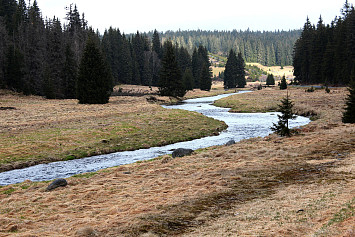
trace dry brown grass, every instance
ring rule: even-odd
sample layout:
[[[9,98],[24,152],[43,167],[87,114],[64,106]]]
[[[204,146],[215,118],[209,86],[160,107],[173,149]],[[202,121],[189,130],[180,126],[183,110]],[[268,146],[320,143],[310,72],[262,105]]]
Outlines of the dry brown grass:
[[[354,223],[355,189],[354,169],[355,165],[355,125],[341,123],[339,113],[345,93],[345,89],[339,89],[339,93],[331,94],[334,103],[327,102],[320,94],[313,94],[307,109],[317,111],[320,107],[328,112],[323,112],[316,121],[300,129],[300,134],[289,138],[283,138],[273,135],[263,138],[248,139],[228,147],[222,146],[196,151],[193,155],[176,159],[166,156],[154,160],[107,169],[96,173],[69,178],[69,186],[50,192],[43,192],[48,183],[37,183],[27,182],[0,188],[0,236],[95,236],[195,236],[353,236],[355,229]],[[264,96],[263,90],[248,94],[249,98]],[[274,90],[275,96],[279,96],[280,91]]]
[[[71,159],[117,151],[138,149],[168,144],[217,133],[225,128],[225,124],[205,117],[197,113],[191,113],[186,111],[170,110],[164,109],[157,104],[147,102],[147,96],[138,97],[126,96],[111,97],[110,103],[103,105],[79,105],[76,100],[49,100],[34,96],[29,97],[3,91],[0,94],[0,107],[13,109],[1,110],[0,123],[0,170],[7,170],[51,161]],[[162,101],[170,102],[169,98],[158,98]],[[143,89],[134,87],[133,90],[141,90]]]
[[[269,72],[267,73],[272,74],[276,77],[282,78],[285,75],[286,78],[294,78],[293,74],[293,70],[294,70],[293,66],[284,66],[282,70],[280,66],[274,66],[268,67],[270,66],[264,66],[258,63],[247,63],[247,64],[252,66],[256,66],[263,70],[264,71]]]
[[[215,104],[218,106],[227,107],[231,108],[231,112],[257,112],[276,111],[282,98],[286,97],[286,93],[289,93],[290,98],[294,103],[295,112],[300,115],[315,116],[323,119],[320,121],[327,123],[340,122],[344,105],[344,99],[347,93],[345,88],[333,88],[330,93],[326,93],[324,89],[317,89],[311,93],[306,93],[304,88],[291,87],[289,90],[280,90],[273,88],[266,88],[262,90],[253,92],[253,97],[248,94],[244,94],[236,95],[216,101]]]

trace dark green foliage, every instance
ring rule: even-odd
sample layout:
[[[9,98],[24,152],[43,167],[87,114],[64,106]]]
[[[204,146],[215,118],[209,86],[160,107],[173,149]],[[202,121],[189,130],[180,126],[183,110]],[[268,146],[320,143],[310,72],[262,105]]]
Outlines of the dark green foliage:
[[[27,6],[25,0],[0,0],[0,87],[21,91],[27,94],[43,95],[49,98],[76,98],[76,82],[78,66],[82,57],[89,30],[84,14],[80,15],[77,6],[72,4],[67,8],[66,21],[63,28],[58,18],[44,19],[36,1],[32,1],[31,5]],[[173,34],[180,35],[174,50],[180,72],[192,71],[193,78],[192,87],[208,91],[211,87],[211,72],[208,51],[221,53],[226,46],[235,45],[241,53],[240,59],[247,56],[250,61],[257,60],[264,64],[268,62],[277,63],[281,60],[284,65],[288,53],[283,52],[284,48],[298,32],[249,32],[225,32],[181,31]],[[152,86],[158,85],[161,73],[163,50],[161,44],[171,32],[164,33],[161,38],[157,30],[147,34],[136,33],[127,37],[117,29],[109,28],[102,37],[95,37],[96,44],[102,49],[104,58],[108,61],[115,84],[140,84]],[[191,88],[190,76],[181,79],[187,90]],[[21,79],[8,80],[5,73],[21,75]],[[271,40],[277,36],[283,40],[275,45]],[[245,83],[243,76],[236,86],[243,87]],[[15,49],[11,55],[7,52],[11,44]],[[20,54],[22,59],[14,61]],[[239,75],[244,74],[244,70],[240,70]],[[190,53],[195,49],[192,59]]]
[[[77,85],[77,98],[79,99],[79,103],[86,104],[103,104],[108,103],[111,91],[112,91],[112,76],[106,61],[99,47],[95,41],[92,34],[88,39],[86,44],[80,65],[79,69]]]
[[[266,75],[266,72],[261,69],[258,67],[254,65],[246,65],[247,77],[247,81],[252,82],[258,81],[262,75]]]
[[[200,45],[197,50],[196,47],[193,52],[192,59],[192,71],[194,79],[194,88],[199,88],[202,90],[210,90],[211,86],[212,79],[212,75],[210,67],[211,65],[210,63],[207,48],[201,45]],[[209,71],[209,77],[207,77],[207,75],[206,71],[203,67],[207,67]],[[202,71],[205,70],[205,72]]]
[[[107,29],[104,33],[102,40],[102,48],[108,62],[111,68],[113,78],[114,82],[115,85],[122,81],[121,77],[120,79],[121,64],[120,62],[122,54],[122,44],[123,44],[122,40],[122,36],[119,30],[113,29],[111,26],[107,32]]]
[[[54,80],[51,75],[50,70],[47,66],[44,71],[43,88],[43,92],[44,96],[48,99],[54,99],[56,98],[55,91]]]
[[[275,85],[275,80],[273,74],[268,74],[266,81],[266,85]]]
[[[192,72],[190,68],[187,68],[184,73],[183,76],[183,80],[184,86],[186,91],[191,90],[193,90],[193,77]]]
[[[286,80],[285,75],[284,75],[281,80],[280,85],[280,90],[284,90],[287,89],[287,84]]]
[[[241,53],[238,53],[238,57],[233,50],[230,50],[224,74],[224,87],[227,88],[236,88],[236,87],[240,88],[244,88],[246,84],[245,73],[245,63],[243,58],[242,57]]]
[[[329,25],[325,25],[321,17],[320,17],[316,27],[311,24],[308,18],[304,26],[301,36],[296,42],[294,48],[293,60],[295,81],[304,84],[317,84],[340,85],[345,85],[349,83],[349,76],[351,73],[351,68],[355,58],[355,11],[353,6],[346,1],[342,10],[342,16],[337,18]]]
[[[289,121],[290,119],[294,119],[298,116],[295,116],[292,109],[293,109],[293,102],[290,100],[288,92],[287,96],[281,100],[281,104],[277,106],[279,107],[278,111],[282,114],[278,116],[278,120],[279,119],[277,124],[273,123],[273,125],[270,129],[280,136],[291,136],[291,131],[289,128]]]
[[[5,82],[7,86],[7,88],[11,89],[15,91],[22,92],[24,88],[23,89],[24,65],[24,58],[22,54],[19,49],[18,49],[12,45],[8,48],[6,56],[5,77]]]
[[[192,56],[192,72],[194,79],[194,84],[193,82],[194,88],[200,88],[200,73],[199,68],[200,70],[199,63],[199,58],[197,50],[197,48],[194,48]]]
[[[328,86],[326,86],[325,91],[326,93],[330,93],[330,88],[329,90]]]
[[[143,70],[141,75],[142,77],[142,81],[141,79],[142,85],[148,86],[152,86],[152,79],[153,81],[152,72],[152,64],[151,66],[152,60],[149,59],[152,58],[148,56],[153,54],[150,52],[145,53],[147,54],[145,58]]]
[[[163,42],[164,41],[170,39],[174,42],[178,42],[180,46],[185,47],[191,54],[195,47],[199,47],[201,45],[205,46],[208,52],[216,54],[222,53],[226,57],[227,57],[232,46],[236,52],[241,52],[246,62],[257,62],[263,65],[273,66],[288,65],[292,65],[292,58],[293,46],[296,40],[299,38],[300,30],[280,31],[262,31],[264,32],[247,30],[245,31],[239,31],[235,30],[231,31],[214,31],[192,30],[180,31],[168,31],[160,35]],[[152,36],[153,32],[151,32],[147,35]]]
[[[234,50],[231,49],[229,54],[225,68],[224,75],[224,87],[227,89],[232,88],[236,88],[237,82],[237,68],[238,64],[237,61],[237,57],[234,51]]]
[[[0,88],[4,88],[5,86],[5,80],[4,75],[6,56],[6,51],[8,47],[8,37],[6,28],[3,22],[2,17],[0,17],[0,57]]]
[[[191,69],[192,67],[192,60],[190,55],[186,48],[182,47],[179,47],[177,51],[177,58],[178,64],[181,69],[182,72],[184,72],[188,69]]]
[[[160,95],[165,96],[182,97],[185,95],[186,91],[183,83],[180,69],[176,60],[175,50],[171,41],[164,42],[164,55],[162,61],[162,66],[160,74],[159,91]]]
[[[201,75],[200,88],[201,90],[210,91],[212,82],[210,67],[206,64],[204,64],[202,68]]]
[[[17,4],[15,0],[0,0],[0,17],[2,17],[5,24],[6,28],[10,36],[15,30],[15,23],[14,21],[17,8]]]
[[[244,88],[246,84],[245,73],[245,63],[241,53],[238,53],[237,60],[237,65],[236,74],[237,72],[236,79],[236,83],[238,88]]]
[[[157,30],[154,30],[154,32],[152,38],[152,51],[154,51],[157,55],[160,60],[162,57],[162,45],[161,45],[159,33],[158,34]]]
[[[78,67],[75,60],[74,53],[71,48],[71,47],[68,43],[65,48],[65,56],[63,69],[62,74],[62,80],[64,93],[64,97],[69,99],[73,99],[76,98],[76,93],[77,89],[76,84],[78,69]]]
[[[311,87],[305,90],[305,92],[314,92],[315,90],[313,86],[311,86]]]
[[[55,18],[46,22],[46,39],[47,43],[46,54],[46,65],[44,68],[44,77],[43,86],[44,90],[43,92],[46,97],[51,99],[58,98],[66,98],[65,93],[65,88],[63,88],[62,76],[63,70],[63,65],[65,62],[65,52],[63,43],[64,43],[62,32],[61,24],[59,20]]]
[[[345,123],[355,123],[355,73],[353,73],[352,78],[351,82],[350,80],[349,89],[348,87],[349,94],[347,98],[346,99],[346,105],[345,110],[343,113],[342,121]]]

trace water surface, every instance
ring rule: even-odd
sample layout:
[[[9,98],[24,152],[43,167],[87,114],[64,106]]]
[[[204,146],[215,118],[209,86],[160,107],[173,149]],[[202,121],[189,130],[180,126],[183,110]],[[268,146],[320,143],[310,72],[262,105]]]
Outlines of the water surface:
[[[162,107],[171,109],[181,109],[198,112],[210,117],[223,121],[228,125],[228,129],[222,132],[217,136],[212,136],[185,142],[181,142],[161,147],[155,147],[131,151],[120,152],[109,154],[89,157],[81,159],[66,161],[55,162],[47,164],[42,164],[22,169],[14,170],[0,173],[0,185],[7,185],[22,182],[26,180],[37,181],[52,180],[52,179],[69,177],[76,174],[87,172],[93,172],[102,169],[149,159],[166,154],[171,154],[173,149],[182,148],[196,149],[209,147],[215,145],[223,145],[233,138],[236,142],[243,139],[255,137],[263,137],[268,135],[272,132],[270,128],[272,124],[278,122],[277,113],[229,113],[227,108],[221,108],[211,105],[214,101],[231,95],[230,94],[217,96],[193,99],[185,100],[182,104]],[[311,122],[307,117],[298,116],[295,120],[290,120],[290,127],[296,127],[301,126]]]

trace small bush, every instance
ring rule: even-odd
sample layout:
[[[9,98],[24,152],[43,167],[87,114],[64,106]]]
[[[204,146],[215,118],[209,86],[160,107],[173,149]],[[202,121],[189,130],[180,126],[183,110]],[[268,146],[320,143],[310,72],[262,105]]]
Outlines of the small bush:
[[[313,86],[311,86],[311,87],[305,90],[305,92],[314,92],[315,90]]]

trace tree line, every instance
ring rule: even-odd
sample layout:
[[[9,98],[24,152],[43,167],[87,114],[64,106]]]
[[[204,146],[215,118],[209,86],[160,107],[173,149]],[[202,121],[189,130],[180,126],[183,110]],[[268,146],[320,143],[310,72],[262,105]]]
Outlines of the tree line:
[[[299,37],[302,30],[276,31],[250,31],[249,29],[245,31],[239,31],[235,30],[231,31],[208,31],[200,30],[168,31],[164,33],[161,33],[162,41],[170,39],[174,42],[192,52],[194,48],[200,45],[204,45],[210,53],[218,54],[227,57],[231,49],[242,54],[242,56],[246,62],[255,62],[269,66],[279,66],[292,65],[292,57],[294,44]],[[151,36],[155,32],[150,32],[146,35]]]
[[[293,61],[295,81],[304,84],[346,85],[350,82],[351,75],[355,75],[355,14],[354,7],[346,1],[341,11],[341,16],[336,18],[329,24],[325,25],[321,17],[316,26],[311,24],[307,16],[300,38],[296,41],[294,49]]]
[[[93,51],[102,54],[103,64],[96,70],[101,70],[105,74],[109,73],[113,83],[109,83],[107,78],[103,80],[112,86],[121,83],[154,86],[160,86],[162,61],[169,45],[165,40],[163,45],[159,35],[156,30],[151,38],[138,32],[134,35],[126,36],[117,29],[111,28],[105,31],[103,35],[89,27],[84,14],[80,14],[76,5],[71,5],[67,8],[66,21],[63,25],[57,17],[43,19],[42,14],[36,0],[31,4],[26,5],[25,0],[0,0],[0,88],[5,88],[24,93],[45,96],[49,98],[78,98],[78,91],[82,92],[77,82],[87,83],[81,75],[80,68],[89,68],[89,59],[85,61],[83,57],[94,57]],[[209,90],[211,86],[211,72],[207,49],[200,45],[194,49],[191,57],[187,49],[174,43],[174,56],[176,60],[179,72],[179,79],[183,84],[185,91],[195,88],[200,88],[204,90]],[[91,52],[84,54],[86,50]],[[108,99],[99,99],[103,101]]]
[[[211,77],[210,64],[207,48],[201,45],[193,49],[192,56],[185,47],[179,45],[168,39],[162,43],[159,32],[156,29],[150,38],[147,34],[143,34],[138,32],[129,36],[121,33],[119,29],[115,29],[111,27],[104,32],[102,40],[102,47],[112,71],[115,84],[123,83],[150,86],[161,86],[161,82],[165,85],[166,81],[162,77],[162,67],[164,66],[162,61],[167,52],[172,57],[171,60],[176,60],[179,72],[178,76],[184,86],[185,90],[191,90],[197,88],[204,90],[209,90],[211,86]],[[203,68],[207,66],[209,73],[209,78],[202,76]],[[173,48],[172,52],[170,46]]]
[[[84,14],[80,15],[76,6],[71,5],[67,10],[67,23],[62,25],[58,18],[44,19],[36,1],[27,6],[24,0],[0,0],[0,66],[0,88],[6,88],[26,94],[44,95],[49,98],[76,98],[76,83],[79,65],[88,35],[93,30],[88,27]],[[96,40],[99,41],[97,34]]]

